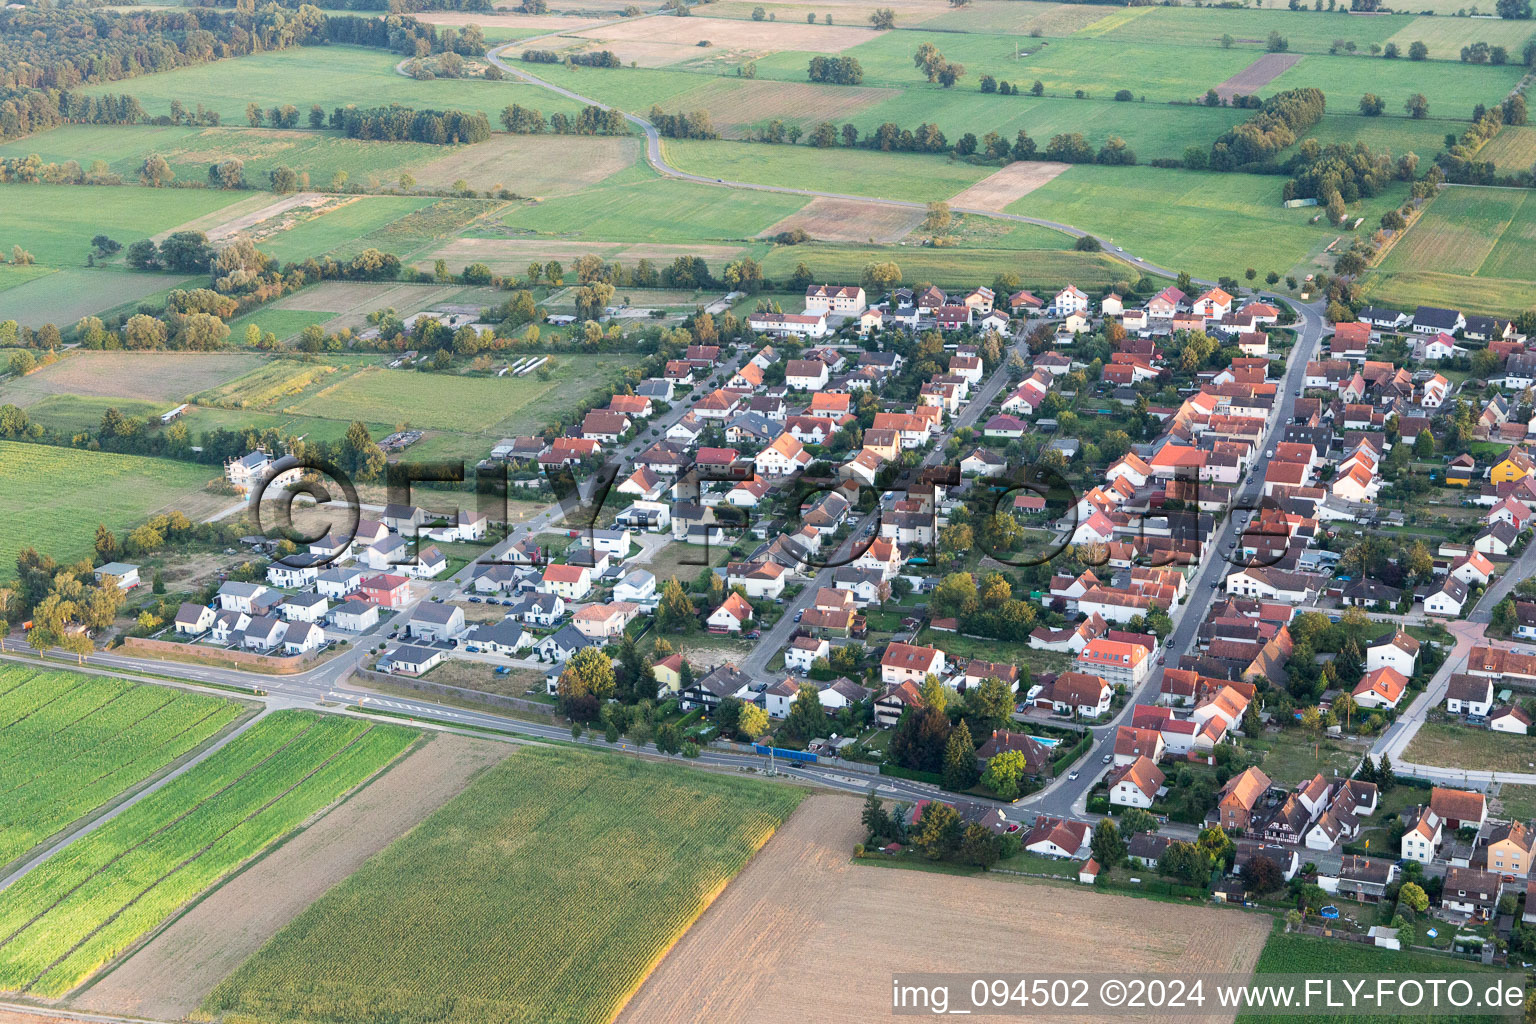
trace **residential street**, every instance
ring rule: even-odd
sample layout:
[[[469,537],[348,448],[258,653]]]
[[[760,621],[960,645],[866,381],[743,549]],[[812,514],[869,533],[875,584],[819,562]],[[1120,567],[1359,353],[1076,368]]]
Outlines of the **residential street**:
[[[1093,728],[1097,741],[1080,764],[1080,776],[1076,781],[1062,776],[1040,791],[1018,801],[1018,807],[1058,816],[1086,817],[1087,795],[1108,767],[1104,759],[1113,753],[1116,728],[1130,718],[1132,708],[1139,703],[1155,703],[1160,690],[1164,665],[1158,665],[1111,722]],[[1297,342],[1289,354],[1284,378],[1278,383],[1277,399],[1265,444],[1261,446],[1238,496],[1238,503],[1256,504],[1269,460],[1264,453],[1271,450],[1293,416],[1296,392],[1301,389],[1307,360],[1325,331],[1321,302],[1308,305],[1295,304],[1301,317]],[[1242,529],[1237,516],[1227,516],[1218,528],[1207,557],[1190,581],[1187,601],[1173,614],[1172,646],[1164,649],[1163,657],[1172,662],[1191,650],[1198,629],[1231,564],[1226,553]]]

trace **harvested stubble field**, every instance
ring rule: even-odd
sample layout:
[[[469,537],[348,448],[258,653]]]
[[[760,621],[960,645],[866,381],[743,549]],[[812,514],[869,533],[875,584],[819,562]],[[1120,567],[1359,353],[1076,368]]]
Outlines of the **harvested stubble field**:
[[[521,135],[497,134],[485,142],[457,148],[449,154],[411,168],[419,184],[446,188],[461,179],[482,190],[498,184],[520,195],[534,197],[579,191],[607,178],[635,162],[640,152],[638,139],[630,137],[595,137],[577,136],[557,138]]]
[[[928,28],[994,34],[1029,35],[1037,30],[1043,36],[1062,37],[1082,30],[1097,35],[1100,24],[1127,15],[1134,17],[1144,9],[1134,8],[1107,14],[1101,6],[1077,3],[1042,3],[1031,0],[981,0],[923,22]],[[898,26],[904,21],[898,16]]]
[[[202,488],[216,473],[212,467],[131,455],[122,455],[0,440],[0,521],[7,525],[0,532],[0,579],[14,578],[16,553],[28,545],[48,553],[63,563],[91,555],[96,525],[103,524],[116,531],[139,523],[150,514],[168,508],[199,504]]]
[[[439,1024],[607,1022],[660,958],[798,803],[798,789],[569,748],[527,748],[490,770],[460,796],[324,896],[214,991],[202,1010],[244,1021],[353,1024],[431,1020]]]
[[[85,992],[73,1005],[86,1010],[177,1020],[195,1011],[213,988],[314,901],[467,787],[482,771],[514,752],[514,745],[440,734],[285,844],[226,883]]]
[[[883,869],[851,862],[852,846],[863,838],[858,798],[812,795],[663,960],[619,1015],[619,1024],[667,1024],[709,1020],[715,1022],[864,1022],[889,1013],[892,974],[948,971],[1072,973],[1244,972],[1253,969],[1269,931],[1268,917],[1082,891],[1072,893],[1068,904],[1059,888],[1040,883]]]
[[[645,67],[659,67],[692,59],[724,49],[748,56],[786,50],[832,55],[869,40],[874,32],[866,22],[835,25],[810,25],[802,18],[797,21],[756,22],[715,19],[702,26],[688,19],[663,17],[630,20],[575,33],[575,38],[591,40],[616,53],[627,66],[632,61]],[[712,45],[703,49],[696,44],[705,39]]]
[[[723,137],[741,139],[750,136],[752,128],[764,125],[774,118],[805,127],[825,122],[841,124],[882,103],[899,97],[901,93],[896,89],[868,86],[828,86],[809,83],[731,78],[715,78],[679,94],[667,102],[668,109],[707,110]],[[626,106],[642,110],[647,108],[632,100]]]
[[[0,866],[7,863],[195,749],[230,724],[241,712],[240,705],[220,698],[168,688],[66,672],[50,672],[7,664],[0,670],[0,786]]]
[[[949,202],[953,208],[972,208],[1001,212],[1010,204],[1049,182],[1069,168],[1070,164],[1051,162],[1029,162],[1019,161],[1008,165],[955,195]]]
[[[869,242],[892,243],[904,238],[921,223],[925,216],[922,210],[860,202],[817,197],[798,212],[766,228],[760,235],[770,238],[777,234],[799,229],[818,240],[836,242]]]
[[[1246,68],[1214,87],[1218,95],[1227,100],[1236,95],[1255,95],[1270,82],[1288,70],[1302,59],[1302,55],[1287,53],[1269,53],[1256,59]]]
[[[177,402],[189,395],[224,384],[262,365],[260,356],[240,353],[74,351],[50,366],[0,385],[0,404],[9,403],[24,407],[37,402],[50,395],[69,394],[170,402]]]
[[[0,989],[47,997],[62,996],[127,949],[167,917],[393,761],[418,735],[409,728],[293,711],[278,711],[260,718],[220,750],[98,828],[61,849],[0,894]]]

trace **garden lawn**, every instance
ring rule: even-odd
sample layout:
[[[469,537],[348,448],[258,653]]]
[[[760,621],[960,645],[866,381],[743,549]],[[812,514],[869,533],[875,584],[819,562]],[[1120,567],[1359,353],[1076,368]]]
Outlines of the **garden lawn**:
[[[8,524],[0,534],[0,579],[14,578],[17,551],[30,546],[63,562],[92,556],[96,525],[104,524],[115,531],[135,525],[152,513],[175,505],[177,498],[200,489],[216,474],[212,468],[169,460],[63,448],[0,440],[0,521]]]
[[[0,184],[0,240],[4,241],[8,258],[10,246],[17,245],[30,252],[39,264],[84,268],[93,235],[106,234],[126,247],[129,243],[170,229],[248,197],[243,193],[195,189],[152,189],[135,186],[107,187],[31,184]]]
[[[209,995],[203,1010],[249,1021],[364,1024],[397,1020],[607,1022],[675,941],[799,802],[798,789],[576,750],[525,748],[484,775],[465,792],[319,900]],[[453,956],[423,956],[422,950],[450,950]]]
[[[1284,786],[1299,785],[1319,773],[1332,777],[1336,771],[1346,776],[1352,772],[1369,748],[1363,744],[1351,744],[1342,740],[1323,738],[1316,742],[1299,729],[1283,729],[1277,736],[1266,732],[1258,737],[1245,740],[1244,745],[1249,749],[1264,753],[1259,767],[1272,779]]]
[[[1164,267],[1213,279],[1221,275],[1239,276],[1250,265],[1262,274],[1271,270],[1283,273],[1346,233],[1324,221],[1308,224],[1316,209],[1284,209],[1280,197],[1281,179],[1272,176],[1206,173],[1149,168],[1077,165],[1009,206],[1008,211],[1073,225]],[[1397,206],[1406,196],[1406,187],[1394,184],[1386,193],[1351,206],[1351,212],[1366,218],[1362,230],[1369,231],[1385,210]]]
[[[1404,752],[1403,759],[1412,763],[1475,771],[1512,772],[1529,772],[1536,764],[1536,737],[1500,733],[1446,722],[1425,722]]]
[[[1501,784],[1496,798],[1500,806],[1499,817],[1522,822],[1529,822],[1536,818],[1536,786]]]
[[[389,51],[345,46],[303,47],[259,53],[135,78],[132,92],[152,116],[168,112],[171,100],[194,101],[220,113],[225,125],[246,125],[246,106],[253,101],[266,110],[276,105],[294,104],[305,118],[311,104],[317,103],[328,113],[337,106],[396,103],[417,108],[483,110],[496,128],[501,108],[514,102],[541,110],[547,116],[557,111],[575,114],[583,105],[523,82],[441,78],[422,83],[394,72],[400,56]],[[86,95],[122,92],[121,82],[86,87],[79,91]]]
[[[1405,950],[1394,951],[1354,942],[1284,933],[1277,928],[1267,940],[1254,971],[1254,981],[1259,982],[1265,974],[1308,974],[1320,977],[1350,974],[1397,978],[1436,976],[1471,975],[1477,980],[1493,980],[1490,975],[1503,974],[1507,982],[1516,982],[1516,975],[1462,960]],[[1343,1024],[1356,1021],[1404,1022],[1431,1019],[1423,1016],[1402,1017],[1307,1013],[1306,1019],[1324,1024]],[[1296,1016],[1281,1016],[1245,1011],[1237,1015],[1237,1024],[1278,1024],[1296,1021]],[[1454,1015],[1435,1013],[1432,1019],[1438,1024],[1471,1024],[1494,1019],[1484,1015]]]

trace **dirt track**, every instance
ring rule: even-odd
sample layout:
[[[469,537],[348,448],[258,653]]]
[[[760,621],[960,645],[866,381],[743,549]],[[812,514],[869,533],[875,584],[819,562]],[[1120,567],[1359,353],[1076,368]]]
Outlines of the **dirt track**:
[[[355,796],[209,896],[74,1001],[74,1009],[174,1020],[190,1014],[216,985],[329,888],[345,879],[368,859],[462,790],[479,771],[514,752],[513,745],[440,734]]]
[[[1263,87],[1302,60],[1302,54],[1284,53],[1269,53],[1260,57],[1241,71],[1215,87],[1217,94],[1226,101],[1235,95],[1254,95]]]
[[[1269,918],[998,878],[953,876],[852,864],[852,846],[861,838],[860,799],[818,794],[809,798],[670,952],[620,1014],[619,1024],[682,1024],[705,1020],[712,1022],[859,1024],[890,1015],[890,980],[895,973],[944,972],[1244,972],[1252,969],[1269,931]]]

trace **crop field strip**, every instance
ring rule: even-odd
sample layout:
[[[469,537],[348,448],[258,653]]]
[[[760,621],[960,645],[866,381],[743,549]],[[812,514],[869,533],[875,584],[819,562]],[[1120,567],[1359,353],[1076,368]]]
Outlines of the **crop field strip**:
[[[7,720],[0,727],[0,864],[5,864],[210,739],[240,716],[240,706],[222,698],[121,680],[106,681],[65,671],[44,673],[7,666],[0,669],[0,690]]]
[[[64,848],[0,894],[0,989],[57,997],[72,989],[195,896],[390,763],[418,736],[409,728],[296,712],[275,712],[220,751],[81,840]]]
[[[366,1024],[387,1021],[453,1024],[606,1022],[678,937],[798,803],[800,793],[791,788],[570,750],[525,748],[481,777],[465,792],[319,900],[214,991],[202,1009],[241,1021]]]

